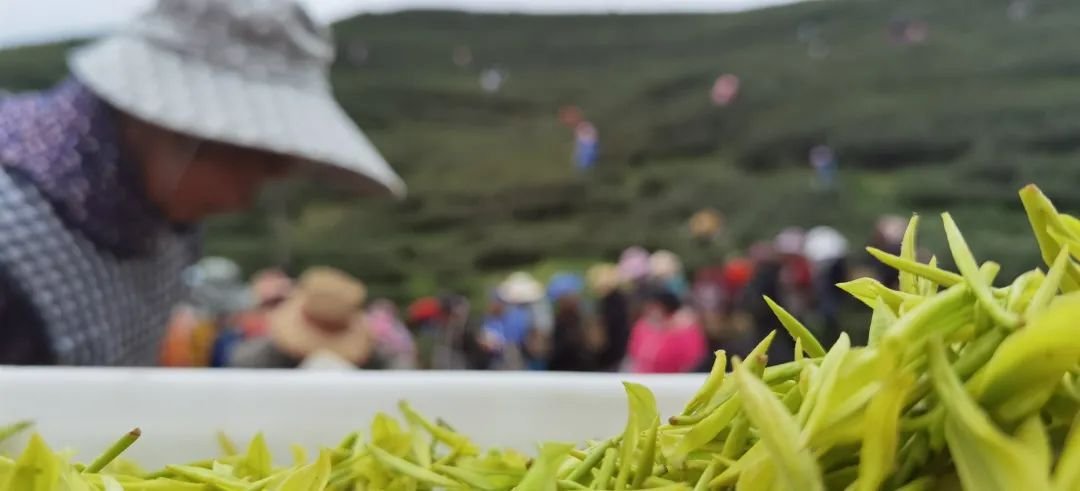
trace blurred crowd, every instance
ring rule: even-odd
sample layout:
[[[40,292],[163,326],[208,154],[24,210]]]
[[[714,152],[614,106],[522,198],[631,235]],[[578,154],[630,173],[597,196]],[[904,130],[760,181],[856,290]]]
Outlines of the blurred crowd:
[[[834,285],[859,276],[874,276],[887,285],[895,275],[863,266],[852,255],[848,239],[832,227],[820,226],[809,229],[787,228],[771,239],[752,244],[747,250],[688,271],[677,253],[630,246],[615,262],[594,264],[583,271],[563,271],[542,280],[523,270],[504,277],[478,305],[463,295],[451,294],[419,298],[403,308],[388,299],[370,298],[363,282],[345,272],[327,267],[311,268],[294,280],[281,270],[262,270],[245,282],[238,265],[225,258],[207,257],[188,270],[184,278],[192,292],[190,301],[176,308],[162,355],[162,365],[258,368],[327,368],[481,370],[615,371],[643,373],[677,373],[709,370],[715,349],[744,357],[768,332],[783,328],[762,298],[768,295],[809,326],[827,346],[839,336],[847,295]],[[879,220],[868,245],[897,253],[907,220],[888,215]],[[794,346],[788,336],[777,336],[768,355],[776,363],[792,359]],[[715,229],[721,217],[708,210],[691,219],[691,229],[697,236]]]

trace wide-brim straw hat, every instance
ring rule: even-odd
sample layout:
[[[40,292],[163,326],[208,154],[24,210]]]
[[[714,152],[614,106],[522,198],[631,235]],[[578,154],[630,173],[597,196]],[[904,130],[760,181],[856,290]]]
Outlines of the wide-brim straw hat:
[[[622,281],[617,267],[612,264],[598,264],[589,268],[586,274],[587,283],[594,292],[601,296],[605,295],[619,288]]]
[[[356,188],[404,195],[404,183],[332,96],[328,75],[335,48],[328,28],[316,24],[300,6],[290,0],[158,0],[155,6],[122,31],[75,51],[68,61],[74,76],[103,100],[123,112],[149,123],[193,137],[295,157],[305,168]]]
[[[545,289],[543,285],[530,274],[526,272],[515,272],[497,287],[496,292],[497,297],[503,301],[514,304],[524,304],[537,302],[543,299],[545,295]]]
[[[373,348],[370,334],[365,324],[362,308],[367,293],[363,283],[343,272],[330,268],[312,268],[303,274],[298,285],[287,300],[268,314],[270,336],[279,350],[292,357],[302,359],[316,353],[330,352],[355,365],[363,364],[370,356]]]

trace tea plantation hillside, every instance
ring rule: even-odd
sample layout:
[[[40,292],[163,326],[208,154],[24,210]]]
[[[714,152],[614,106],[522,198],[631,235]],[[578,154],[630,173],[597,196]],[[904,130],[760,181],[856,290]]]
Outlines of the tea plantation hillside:
[[[951,210],[980,256],[1005,259],[1005,275],[1037,259],[1015,192],[1026,182],[1037,182],[1065,209],[1080,210],[1080,60],[1074,47],[1080,42],[1080,2],[1034,0],[1026,17],[1010,16],[1009,0],[900,1],[838,0],[813,2],[731,15],[537,17],[430,12],[358,17],[335,26],[343,56],[332,72],[339,98],[411,185],[406,201],[349,200],[327,187],[300,183],[272,191],[259,212],[217,220],[209,229],[209,252],[235,257],[251,269],[288,255],[294,268],[324,262],[344,267],[366,278],[376,294],[405,298],[446,288],[477,292],[492,275],[515,268],[546,268],[612,256],[630,244],[672,248],[695,261],[721,252],[697,249],[684,231],[687,217],[702,206],[717,207],[728,216],[728,234],[739,247],[791,225],[833,224],[861,243],[878,213]],[[12,90],[46,87],[63,73],[63,45],[0,52],[0,86]],[[556,116],[561,106],[578,105],[600,130],[604,155],[595,172],[579,177],[571,165],[572,136]],[[841,185],[837,193],[815,192],[805,154],[818,143],[829,143],[840,156]],[[741,77],[740,97],[728,107],[717,108],[708,101],[713,80],[725,72]],[[926,41],[909,45],[892,41],[889,28],[903,20],[925,22],[929,29]],[[485,94],[478,82],[480,72],[496,67],[508,76],[500,92]],[[288,220],[270,220],[273,202],[283,203]],[[454,64],[453,52],[471,51],[470,65]],[[926,226],[927,240],[940,245],[939,226]]]

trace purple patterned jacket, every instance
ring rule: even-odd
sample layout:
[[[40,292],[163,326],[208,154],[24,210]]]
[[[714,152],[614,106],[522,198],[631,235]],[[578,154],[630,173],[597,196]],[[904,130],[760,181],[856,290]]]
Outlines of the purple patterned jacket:
[[[142,192],[137,167],[124,157],[121,149],[113,110],[77,81],[70,79],[47,91],[15,95],[0,100],[0,168],[14,180],[31,184],[50,204],[66,226],[87,238],[102,251],[118,258],[136,257],[148,253],[154,245],[146,239],[167,223]],[[0,269],[0,364],[49,364],[55,362],[41,320],[30,305],[26,292],[21,292],[4,270]]]

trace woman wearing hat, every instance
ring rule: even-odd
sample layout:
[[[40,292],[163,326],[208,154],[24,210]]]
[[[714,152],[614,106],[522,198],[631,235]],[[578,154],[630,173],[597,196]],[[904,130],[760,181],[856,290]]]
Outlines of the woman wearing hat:
[[[554,317],[554,326],[551,337],[550,351],[547,369],[554,371],[590,371],[595,369],[595,344],[590,339],[591,326],[584,310],[582,294],[584,289],[584,282],[581,277],[573,273],[562,272],[555,275],[550,279],[547,289],[548,298],[553,303]]]
[[[597,319],[603,334],[602,348],[597,356],[598,369],[605,371],[618,371],[626,354],[631,325],[630,310],[627,297],[621,289],[621,278],[616,265],[600,264],[590,268],[587,273],[587,280],[590,288],[597,299]]]
[[[50,90],[0,99],[0,363],[88,365],[154,365],[170,309],[185,296],[179,273],[195,258],[195,226],[211,215],[247,208],[263,184],[296,169],[321,170],[355,186],[402,193],[402,182],[331,96],[327,73],[334,54],[331,36],[291,0],[159,0],[154,8],[119,33],[75,51],[68,61],[73,76]]]
[[[269,334],[265,337],[245,342],[235,349],[229,365],[242,368],[294,368],[316,360],[323,366],[326,360],[333,361],[332,366],[359,367],[369,363],[375,348],[372,335],[366,323],[362,308],[366,297],[366,287],[357,279],[339,270],[323,267],[309,269],[302,276],[289,298],[268,314]]]

